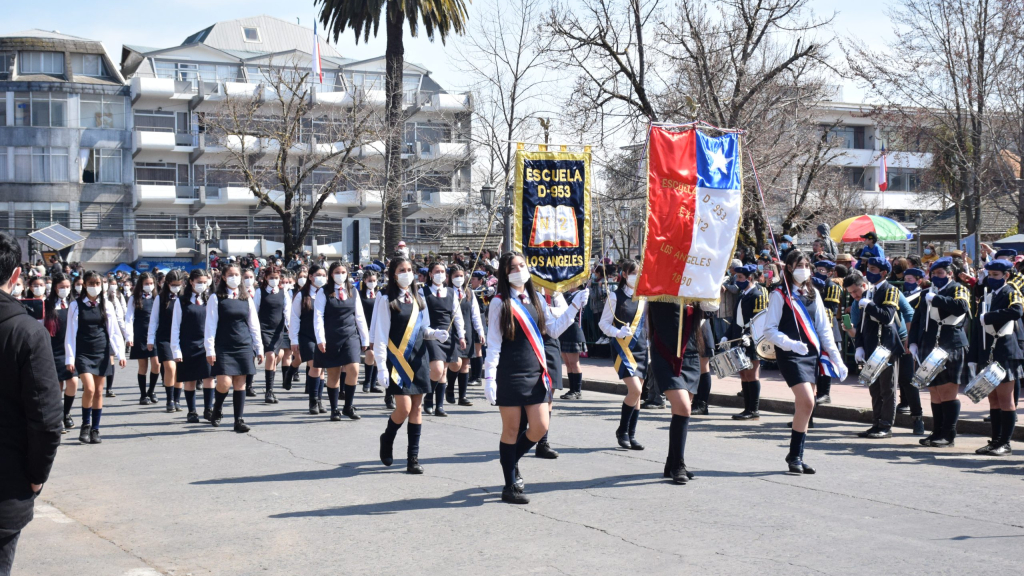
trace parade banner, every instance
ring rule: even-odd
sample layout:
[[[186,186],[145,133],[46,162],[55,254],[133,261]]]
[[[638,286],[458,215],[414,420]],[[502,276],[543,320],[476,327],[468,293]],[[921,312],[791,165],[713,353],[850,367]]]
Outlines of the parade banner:
[[[673,132],[660,127],[651,127],[647,150],[648,188],[648,213],[643,256],[636,295],[650,298],[690,301],[713,301],[719,299],[721,283],[734,252],[740,221],[742,203],[740,145],[738,134],[710,137],[693,128]]]
[[[515,190],[514,250],[524,254],[531,271],[533,281],[539,285],[554,291],[561,291],[579,285],[589,277],[591,245],[591,154],[588,146],[583,152],[551,151],[525,151],[521,143],[516,153]]]

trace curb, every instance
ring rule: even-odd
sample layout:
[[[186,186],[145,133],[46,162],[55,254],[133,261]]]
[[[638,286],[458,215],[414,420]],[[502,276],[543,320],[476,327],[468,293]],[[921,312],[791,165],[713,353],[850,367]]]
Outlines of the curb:
[[[873,424],[872,410],[861,408],[824,404],[815,407],[814,414],[822,418],[847,422]],[[584,390],[625,396],[627,389],[624,383],[583,379],[582,386]],[[957,433],[991,437],[992,428],[987,422],[961,419],[957,424]],[[794,401],[761,397],[759,404],[761,410],[792,415],[795,411]],[[709,405],[743,409],[743,401],[739,396],[732,394],[711,393],[709,399]],[[912,429],[913,417],[905,414],[897,414],[894,427]],[[1024,443],[1024,427],[1019,425],[1015,428],[1012,440]],[[932,425],[932,417],[925,415],[924,419],[926,430],[930,430]],[[922,403],[926,404],[926,397]]]

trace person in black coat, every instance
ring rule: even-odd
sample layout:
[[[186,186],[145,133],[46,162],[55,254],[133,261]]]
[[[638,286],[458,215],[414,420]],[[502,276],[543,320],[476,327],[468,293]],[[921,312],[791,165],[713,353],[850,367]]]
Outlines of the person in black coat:
[[[62,424],[61,395],[50,344],[50,336],[41,324],[27,314],[24,307],[10,294],[20,275],[21,250],[17,242],[6,234],[0,233],[0,360],[5,368],[4,378],[0,378],[0,499],[0,574],[9,574],[20,532],[32,519],[35,500],[48,478],[61,436]]]

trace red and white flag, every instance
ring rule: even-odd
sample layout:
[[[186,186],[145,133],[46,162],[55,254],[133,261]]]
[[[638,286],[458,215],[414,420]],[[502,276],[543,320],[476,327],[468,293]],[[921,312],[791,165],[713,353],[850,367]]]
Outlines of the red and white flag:
[[[314,20],[314,45],[312,55],[312,72],[314,76],[318,77],[319,83],[323,84],[323,76],[321,60],[321,55],[316,25]]]
[[[879,190],[883,192],[887,190],[887,164],[885,147],[883,145],[879,162],[879,168],[878,180]]]

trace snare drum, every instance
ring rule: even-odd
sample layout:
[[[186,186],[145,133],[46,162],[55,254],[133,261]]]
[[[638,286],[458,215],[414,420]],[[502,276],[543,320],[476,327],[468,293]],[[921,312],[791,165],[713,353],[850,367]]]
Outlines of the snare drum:
[[[745,370],[753,368],[752,363],[746,354],[744,348],[740,347],[732,348],[714,356],[710,360],[711,366],[718,378],[724,378]]]
[[[873,384],[889,365],[888,360],[891,355],[891,351],[887,348],[879,345],[865,363],[859,375],[859,382],[864,385],[869,385]]]
[[[1007,373],[998,362],[993,362],[983,370],[983,371],[973,378],[965,389],[964,394],[976,404],[990,395],[1006,377]]]
[[[776,359],[776,352],[774,344],[768,341],[764,335],[764,331],[767,320],[767,309],[753,316],[751,323],[751,333],[755,342],[755,351],[758,356],[763,359],[773,361]]]
[[[949,357],[949,353],[936,346],[920,365],[913,376],[912,383],[917,388],[922,390],[926,389],[931,382],[943,369]]]

